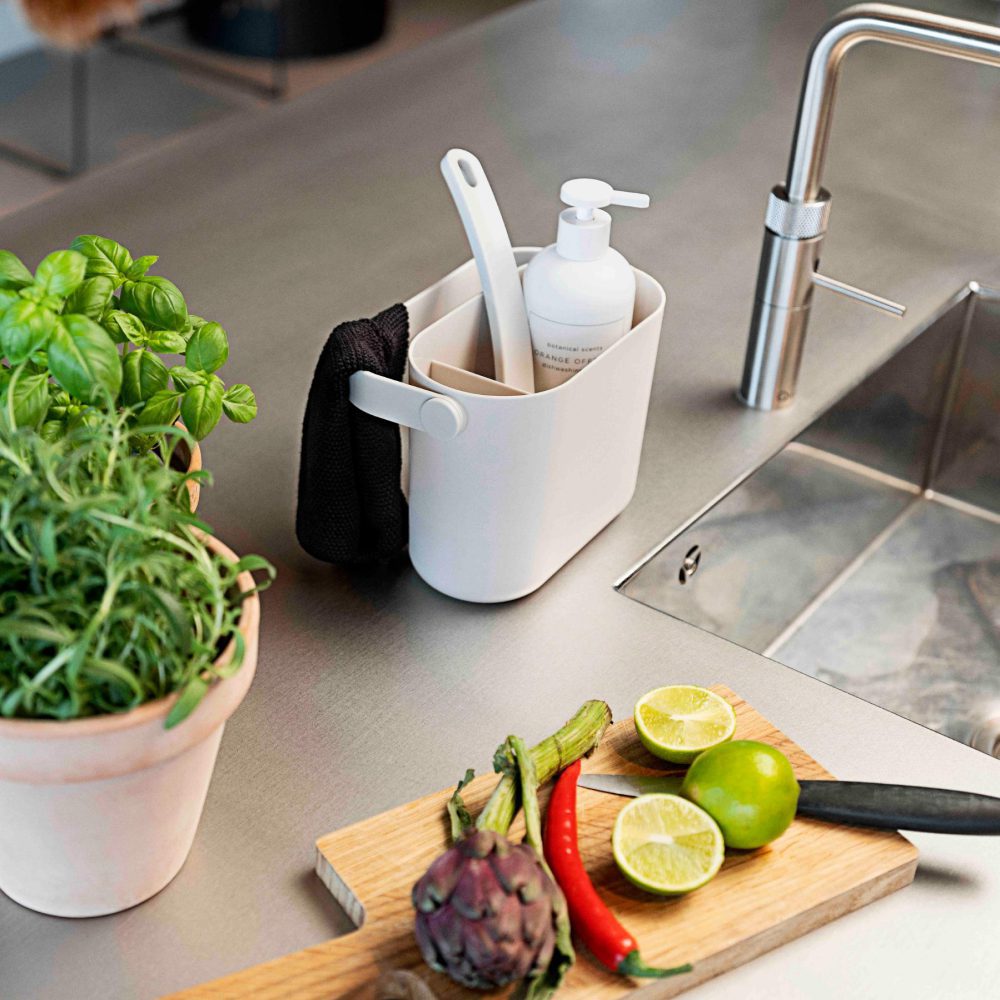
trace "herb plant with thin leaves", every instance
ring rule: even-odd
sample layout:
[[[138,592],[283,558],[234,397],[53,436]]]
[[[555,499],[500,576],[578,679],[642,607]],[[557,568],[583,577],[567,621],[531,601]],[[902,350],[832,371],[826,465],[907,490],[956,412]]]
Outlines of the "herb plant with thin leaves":
[[[147,273],[159,258],[152,256],[133,257],[123,245],[105,237],[85,234],[74,239],[70,249],[51,252],[32,274],[14,253],[0,250],[0,405],[11,424],[41,428],[46,437],[56,438],[87,419],[94,405],[109,396],[122,408],[128,408],[134,430],[145,433],[151,425],[170,425],[180,417],[195,439],[204,440],[224,414],[232,421],[246,424],[257,414],[255,393],[245,383],[226,387],[218,373],[229,357],[228,335],[220,325],[191,314],[178,287],[165,278]],[[168,365],[162,354],[181,356],[183,364]]]
[[[203,525],[179,502],[189,475],[169,467],[169,455],[186,433],[173,426],[155,427],[167,460],[134,451],[129,415],[113,412],[50,441],[31,428],[14,428],[0,412],[0,717],[63,720],[128,711],[144,703],[179,693],[166,719],[167,728],[178,724],[194,710],[214,680],[233,676],[244,660],[244,638],[238,627],[243,597],[236,578],[244,570],[262,570],[272,579],[274,569],[260,556],[246,556],[233,565],[206,545]],[[230,643],[233,655],[223,666],[214,662]]]

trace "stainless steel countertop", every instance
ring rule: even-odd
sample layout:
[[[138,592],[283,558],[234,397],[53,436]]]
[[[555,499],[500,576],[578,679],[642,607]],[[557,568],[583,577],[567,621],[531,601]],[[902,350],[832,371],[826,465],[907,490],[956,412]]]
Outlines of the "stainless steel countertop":
[[[184,871],[158,898],[119,916],[75,922],[42,917],[0,897],[0,998],[148,998],[281,955],[344,931],[348,925],[311,871],[316,836],[452,782],[468,764],[487,767],[494,744],[510,730],[541,738],[587,697],[604,696],[621,716],[644,689],[668,682],[727,683],[841,777],[949,785],[1000,793],[1000,764],[777,664],[623,598],[611,584],[668,532],[787,440],[968,278],[998,282],[1000,72],[871,45],[849,55],[825,180],[835,199],[823,271],[910,304],[902,323],[817,292],[799,397],[792,410],[768,416],[743,410],[732,400],[742,361],[767,190],[783,177],[805,49],[836,3],[733,0],[547,0],[518,7],[298,100],[211,128],[143,159],[97,173],[64,193],[2,222],[1,242],[33,261],[79,232],[104,231],[141,253],[156,252],[195,310],[223,322],[235,347],[226,375],[256,388],[262,416],[250,427],[221,426],[204,449],[217,486],[204,494],[202,512],[236,551],[262,551],[280,566],[279,582],[264,598],[260,669],[248,700],[229,725],[198,838]],[[331,325],[405,298],[469,256],[436,162],[449,145],[467,145],[484,160],[517,243],[546,243],[553,239],[560,182],[587,173],[653,195],[648,212],[618,212],[613,241],[632,261],[664,281],[669,298],[637,494],[630,507],[541,591],[509,606],[464,605],[430,591],[407,566],[352,575],[311,561],[295,545],[293,525],[300,424],[313,364]],[[970,997],[994,995],[1000,971],[993,930],[1000,922],[1000,841],[919,836],[923,859],[915,885],[689,993],[693,997]],[[924,2],[937,9],[995,20],[995,2]]]

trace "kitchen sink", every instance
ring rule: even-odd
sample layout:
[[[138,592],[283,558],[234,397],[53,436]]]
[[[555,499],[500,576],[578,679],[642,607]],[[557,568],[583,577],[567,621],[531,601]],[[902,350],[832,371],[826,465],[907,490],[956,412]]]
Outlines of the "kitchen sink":
[[[831,407],[780,452],[754,471],[699,517],[672,535],[618,587],[629,597],[779,661],[944,734],[1000,757],[1000,293],[973,283],[965,287],[891,357]]]

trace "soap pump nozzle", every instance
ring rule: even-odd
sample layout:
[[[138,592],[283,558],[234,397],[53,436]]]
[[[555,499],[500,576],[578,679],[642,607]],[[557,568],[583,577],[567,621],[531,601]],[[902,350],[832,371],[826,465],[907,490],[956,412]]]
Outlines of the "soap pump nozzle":
[[[567,181],[561,187],[560,198],[564,203],[575,207],[577,220],[588,221],[594,218],[594,210],[609,205],[614,205],[647,208],[650,203],[649,196],[641,193],[615,190],[606,182],[589,178],[580,178]]]
[[[615,190],[606,182],[590,178],[577,178],[565,182],[560,189],[560,200],[573,207],[560,212],[556,246],[557,253],[570,260],[595,260],[609,249],[611,216],[601,210],[604,206],[617,205],[644,208],[649,206],[650,200],[647,194]]]

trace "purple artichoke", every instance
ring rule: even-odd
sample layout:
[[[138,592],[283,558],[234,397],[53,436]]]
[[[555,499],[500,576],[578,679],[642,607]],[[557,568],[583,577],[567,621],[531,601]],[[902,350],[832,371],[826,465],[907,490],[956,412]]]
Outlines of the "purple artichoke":
[[[493,830],[473,830],[440,856],[413,888],[412,899],[416,912],[416,936],[424,959],[434,970],[445,972],[455,981],[470,988],[491,989],[542,974],[549,966],[556,943],[558,914],[566,908],[562,894],[540,861],[535,849],[527,843],[514,844]]]

